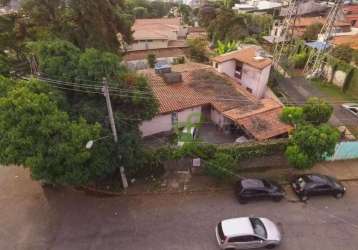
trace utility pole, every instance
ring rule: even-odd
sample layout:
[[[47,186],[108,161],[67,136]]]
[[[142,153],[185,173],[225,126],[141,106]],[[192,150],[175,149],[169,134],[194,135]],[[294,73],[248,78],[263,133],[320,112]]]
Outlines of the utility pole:
[[[110,98],[109,91],[108,83],[106,78],[103,78],[103,85],[102,90],[106,100],[107,107],[111,128],[113,135],[114,141],[117,145],[118,141],[118,137],[116,128],[115,123],[112,107]],[[128,186],[127,177],[126,179],[125,171],[123,166],[121,166],[120,169],[120,171],[122,182],[123,187],[126,189]],[[118,157],[117,153],[116,152],[116,157]]]

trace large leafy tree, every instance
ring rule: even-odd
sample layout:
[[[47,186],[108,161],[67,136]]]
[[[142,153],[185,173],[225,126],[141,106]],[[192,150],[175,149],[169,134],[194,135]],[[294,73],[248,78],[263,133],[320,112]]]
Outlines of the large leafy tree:
[[[1,77],[0,82],[1,93],[0,98],[0,129],[2,133],[0,137],[0,161],[2,165],[15,164],[30,168],[31,174],[34,179],[41,180],[52,183],[77,185],[86,183],[111,173],[115,170],[116,164],[112,164],[110,155],[113,147],[106,147],[105,143],[97,145],[91,152],[85,148],[86,141],[101,137],[102,127],[98,124],[89,124],[83,119],[71,120],[67,114],[59,109],[56,101],[56,95],[47,85],[34,80],[27,82],[17,82]]]
[[[332,56],[347,63],[349,63],[352,61],[354,53],[354,50],[348,45],[350,44],[342,44],[344,45],[339,45],[333,48],[332,51]]]
[[[24,14],[28,19],[27,24],[27,28],[35,35],[34,39],[39,37],[44,38],[43,34],[48,34],[49,37],[54,36],[70,41],[80,48],[96,48],[116,52],[120,49],[120,43],[117,34],[121,33],[120,38],[127,42],[131,42],[131,27],[133,20],[132,16],[124,12],[124,2],[119,0],[114,1],[110,0],[99,1],[93,0],[71,0],[67,1],[57,0],[24,0],[22,5]]]
[[[286,155],[289,161],[294,167],[302,169],[306,169],[311,167],[317,162],[323,160],[327,156],[333,155],[335,148],[336,144],[339,138],[339,133],[337,129],[333,128],[326,124],[323,124],[317,127],[309,124],[298,126],[290,139],[290,143],[286,150]]]
[[[317,125],[328,122],[333,112],[333,107],[329,104],[323,100],[316,97],[312,97],[307,100],[303,107],[303,114],[304,120],[315,125]]]

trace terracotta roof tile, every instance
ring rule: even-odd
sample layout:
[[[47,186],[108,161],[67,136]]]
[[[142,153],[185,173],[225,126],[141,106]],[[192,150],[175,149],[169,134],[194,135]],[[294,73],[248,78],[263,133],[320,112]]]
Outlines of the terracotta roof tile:
[[[295,23],[295,27],[304,27],[309,26],[313,24],[318,23],[324,24],[326,20],[327,19],[320,16],[316,17],[301,17],[296,19]],[[350,23],[343,21],[336,20],[335,22],[335,26],[337,27],[346,26],[350,26]]]
[[[258,113],[254,115],[243,118],[237,120],[238,124],[245,128],[255,139],[260,141],[272,138],[277,136],[282,135],[292,130],[293,127],[284,123],[280,121],[279,116],[282,111],[282,108],[275,108],[264,112]]]
[[[246,48],[243,48],[243,49],[231,52],[221,55],[212,58],[212,60],[219,63],[231,60],[237,60],[241,62],[245,63],[253,67],[258,69],[262,69],[272,64],[272,60],[268,58],[258,59],[254,59],[257,55],[257,53],[260,49],[256,47],[250,47]]]
[[[348,35],[346,36],[336,36],[330,41],[335,45],[341,45],[345,44],[349,46],[353,49],[354,49],[358,50],[358,35]]]
[[[170,33],[175,32],[179,30],[180,22],[180,18],[162,18],[160,19],[136,19],[134,25],[133,23],[132,29],[134,31],[133,36],[134,40],[155,39],[168,39]]]

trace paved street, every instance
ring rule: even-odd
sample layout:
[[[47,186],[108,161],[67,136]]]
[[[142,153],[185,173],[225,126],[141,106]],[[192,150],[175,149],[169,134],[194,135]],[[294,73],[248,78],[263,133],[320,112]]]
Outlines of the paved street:
[[[151,195],[109,198],[104,198],[89,196],[82,193],[69,190],[44,191],[37,183],[30,180],[27,172],[16,168],[1,168],[0,173],[0,249],[13,250],[31,249],[38,250],[47,249],[56,250],[135,249],[172,250],[176,249],[205,250],[218,249],[214,237],[214,227],[219,220],[226,218],[241,216],[265,216],[281,224],[284,231],[284,243],[277,249],[284,250],[300,250],[304,249],[313,250],[358,250],[358,183],[351,182],[346,184],[348,188],[348,194],[341,200],[330,197],[312,199],[307,204],[284,201],[279,203],[269,202],[258,202],[240,206],[231,192],[227,192],[184,195]]]
[[[335,101],[326,96],[315,87],[302,77],[294,77],[292,78],[285,78],[281,80],[279,84],[280,88],[284,91],[287,96],[289,100],[288,101],[293,103],[302,104],[310,97],[314,96],[322,98],[328,100],[330,103]],[[343,125],[350,126],[358,124],[358,118],[349,112],[345,110],[341,107],[341,103],[332,103],[334,108],[334,112],[330,120],[331,124],[335,126]]]

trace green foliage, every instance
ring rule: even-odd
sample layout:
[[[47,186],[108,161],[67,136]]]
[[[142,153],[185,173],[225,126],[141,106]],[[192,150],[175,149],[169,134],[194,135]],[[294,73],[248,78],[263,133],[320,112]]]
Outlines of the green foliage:
[[[10,72],[9,61],[6,55],[4,55],[0,54],[0,75],[8,76]]]
[[[328,122],[333,112],[333,107],[329,104],[323,100],[316,97],[311,97],[313,98],[309,98],[303,106],[303,116],[306,121],[313,124],[313,125],[317,125]]]
[[[147,62],[150,68],[154,68],[156,63],[156,58],[155,54],[148,54],[147,57]]]
[[[298,127],[290,139],[289,145],[286,150],[286,155],[290,163],[295,167],[301,169],[307,169],[313,166],[317,162],[323,160],[326,156],[330,156],[333,154],[340,135],[337,129],[331,127],[325,124],[315,127],[312,125],[306,125],[308,124],[299,126]]]
[[[306,27],[306,28],[303,34],[302,38],[307,41],[310,41],[317,40],[318,34],[319,34],[321,30],[323,25],[320,23],[314,23]]]
[[[303,120],[303,108],[299,107],[284,107],[282,112],[280,118],[283,122],[293,125],[301,123]]]
[[[258,41],[253,37],[245,37],[242,41],[242,43],[247,44],[258,44]]]
[[[31,34],[33,40],[43,39],[42,34],[46,33],[64,40],[68,40],[82,49],[87,48],[95,48],[108,51],[117,52],[120,48],[120,41],[118,41],[117,34],[121,34],[122,39],[127,42],[131,42],[131,27],[133,20],[132,16],[124,12],[124,1],[111,1],[107,0],[103,1],[91,0],[71,0],[67,1],[55,0],[51,1],[23,0],[22,7],[23,14],[27,17],[25,29],[28,34]]]
[[[230,177],[233,175],[235,167],[237,166],[237,163],[234,158],[230,155],[223,153],[215,153],[215,154],[212,159],[209,160],[205,162],[205,171],[207,175],[220,179],[224,179],[225,178]]]
[[[331,55],[337,59],[341,60],[347,63],[349,63],[352,61],[353,57],[353,49],[348,45],[338,45],[332,49]]]
[[[227,53],[233,51],[237,50],[238,44],[237,42],[233,41],[223,42],[219,40],[217,43],[217,49],[216,47],[215,52],[219,55]]]
[[[187,41],[187,43],[189,47],[189,53],[191,58],[196,61],[200,62],[204,62],[208,60],[207,53],[208,42],[206,40],[198,38],[194,38]]]
[[[37,57],[41,71],[46,74],[58,79],[74,79],[77,73],[76,70],[79,61],[80,51],[79,49],[69,42],[62,40],[53,40],[51,41],[46,41],[30,42],[28,45],[29,50]]]
[[[0,145],[2,149],[0,153],[0,161],[2,165],[17,164],[30,168],[31,174],[34,179],[53,183],[77,185],[86,183],[111,173],[115,170],[110,161],[111,147],[106,147],[98,144],[91,152],[84,147],[87,141],[101,136],[102,127],[98,124],[88,124],[83,118],[72,122],[66,113],[59,110],[56,102],[50,99],[52,94],[48,86],[37,81],[23,82],[15,82],[5,78],[0,78],[0,86],[2,93],[0,100],[0,128],[2,132],[0,139]]]
[[[193,15],[194,17],[193,11],[189,5],[183,4],[179,4],[178,9],[179,12],[182,18],[183,23],[188,25],[192,25],[193,23]]]
[[[133,8],[133,13],[135,17],[139,19],[144,18],[148,16],[148,9],[144,7],[140,6],[136,7]]]
[[[305,65],[308,59],[308,54],[304,52],[296,54],[289,58],[295,68],[299,68],[300,69],[304,68]]]
[[[134,0],[129,0],[127,1],[126,2],[125,7],[128,13],[130,13],[137,18],[160,18],[165,16],[169,14],[170,9],[174,6],[174,4],[169,2],[156,1]]]
[[[173,63],[174,64],[184,64],[185,62],[185,57],[177,57],[179,58],[174,58]]]

